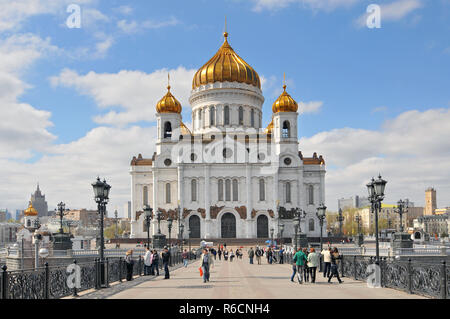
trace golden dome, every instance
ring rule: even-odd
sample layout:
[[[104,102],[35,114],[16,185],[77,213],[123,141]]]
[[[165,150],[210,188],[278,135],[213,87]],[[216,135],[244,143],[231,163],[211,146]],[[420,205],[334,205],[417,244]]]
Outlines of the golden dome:
[[[194,89],[205,84],[217,82],[233,82],[246,83],[261,88],[260,78],[256,71],[240,57],[237,55],[227,41],[228,33],[224,31],[224,42],[216,54],[204,65],[197,71],[193,78],[192,89]]]
[[[25,216],[37,216],[38,214],[37,210],[33,207],[31,200],[29,203],[29,207],[24,211]]]
[[[266,134],[270,134],[272,133],[274,124],[273,123],[273,118],[272,120],[268,126],[265,131]]]
[[[170,85],[167,86],[168,91],[164,97],[157,103],[156,107],[156,111],[159,113],[181,113],[182,107],[181,108],[181,103],[171,94],[170,89]]]
[[[272,108],[273,112],[273,113],[284,112],[297,112],[298,108],[298,104],[297,103],[286,91],[286,85],[282,85],[284,90],[283,92],[273,104]]]

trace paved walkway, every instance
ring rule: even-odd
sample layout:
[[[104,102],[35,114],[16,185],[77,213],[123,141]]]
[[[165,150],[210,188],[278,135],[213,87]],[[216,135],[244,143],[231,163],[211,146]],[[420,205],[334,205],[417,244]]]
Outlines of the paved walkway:
[[[172,271],[170,280],[164,280],[162,276],[146,280],[125,290],[112,294],[106,294],[105,298],[120,299],[145,299],[149,298],[176,299],[212,299],[217,298],[230,299],[291,299],[314,298],[357,299],[402,299],[425,298],[417,295],[412,295],[392,289],[384,288],[368,288],[365,282],[355,281],[347,277],[343,278],[344,283],[338,284],[334,277],[331,284],[327,282],[322,273],[318,273],[316,283],[305,283],[301,285],[297,282],[293,283],[289,281],[292,271],[292,266],[288,264],[267,264],[267,259],[262,259],[262,265],[250,265],[248,260],[245,256],[242,260],[226,261],[228,262],[216,260],[215,266],[211,273],[210,282],[204,284],[199,272],[200,261],[196,261],[185,268],[180,268]]]

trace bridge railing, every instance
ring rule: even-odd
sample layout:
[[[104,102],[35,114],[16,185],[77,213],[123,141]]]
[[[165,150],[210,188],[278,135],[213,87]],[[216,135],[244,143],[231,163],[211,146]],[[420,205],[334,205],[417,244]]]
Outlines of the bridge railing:
[[[382,287],[391,288],[404,291],[410,294],[418,294],[433,298],[446,299],[450,299],[450,267],[446,264],[445,260],[440,263],[427,262],[409,259],[407,260],[397,260],[393,258],[382,257],[380,260],[379,269],[375,264],[375,257],[342,255],[342,259],[339,266],[341,275],[346,277],[350,277],[356,280],[368,281],[368,284],[378,283]]]
[[[5,264],[0,271],[0,299],[56,299],[72,295],[77,296],[78,292],[84,291],[90,289],[100,289],[100,280],[103,270],[106,286],[114,282],[121,282],[126,279],[127,267],[124,257],[107,257],[102,265],[98,258],[93,261],[78,263],[74,260],[75,265],[53,266],[49,266],[47,262],[44,267],[12,271],[8,271]],[[133,276],[140,276],[144,275],[144,258],[140,255],[134,258]],[[183,263],[180,251],[173,251],[171,255],[171,267]],[[161,258],[158,266],[161,270],[164,266]],[[79,268],[79,275],[78,277],[73,269]],[[70,287],[69,283],[74,283]]]

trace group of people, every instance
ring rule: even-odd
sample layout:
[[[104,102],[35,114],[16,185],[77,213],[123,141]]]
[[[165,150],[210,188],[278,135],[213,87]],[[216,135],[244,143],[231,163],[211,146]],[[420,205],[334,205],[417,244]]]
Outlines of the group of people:
[[[266,256],[267,262],[269,264],[270,264],[278,262],[281,264],[285,263],[284,262],[284,253],[285,251],[283,247],[282,247],[278,250],[273,249],[275,248],[269,247],[266,249],[264,249],[258,246],[256,246],[254,250],[252,246],[248,251],[248,255],[250,262],[250,264],[253,264],[253,261],[256,256],[257,262],[260,266],[261,262],[261,257]]]
[[[214,256],[214,259],[216,259],[216,253],[220,261],[221,260],[223,255],[224,260],[232,262],[234,258],[241,259],[242,259],[243,254],[241,249],[239,248],[234,251],[232,250],[234,249],[227,249],[222,246],[220,246],[217,251],[213,248],[209,249],[213,252]]]
[[[144,256],[144,275],[146,276],[150,275],[155,276],[159,276],[159,268],[160,260],[162,260],[163,265],[165,273],[165,279],[170,279],[169,267],[171,256],[170,252],[167,246],[165,246],[162,253],[160,255],[156,249],[150,250],[148,246],[146,249],[146,252]],[[127,281],[133,280],[133,270],[134,264],[133,255],[133,251],[132,249],[126,252],[125,260],[127,271],[127,275],[126,277]]]
[[[297,277],[299,284],[303,284],[303,278],[305,282],[308,282],[311,277],[311,283],[315,283],[316,279],[316,272],[320,262],[320,255],[316,253],[314,248],[306,249],[308,248],[299,248],[293,257],[293,272],[291,276],[291,281],[294,282],[294,278],[297,272]],[[324,249],[321,253],[324,257],[324,269],[323,274],[325,278],[328,278],[329,284],[334,275],[340,283],[344,282],[339,278],[338,267],[338,261],[343,258],[339,254],[338,249],[329,247],[328,249]]]

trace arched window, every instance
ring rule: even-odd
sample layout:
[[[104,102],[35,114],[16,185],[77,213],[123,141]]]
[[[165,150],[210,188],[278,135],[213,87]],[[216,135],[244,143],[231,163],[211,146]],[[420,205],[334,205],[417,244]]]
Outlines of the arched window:
[[[195,202],[196,200],[197,202],[197,182],[194,178],[192,181],[191,179],[191,201]]]
[[[168,138],[170,139],[172,135],[172,127],[170,122],[165,122],[164,127],[164,138]]]
[[[261,201],[265,201],[265,183],[264,179],[261,178],[259,181],[259,200]]]
[[[219,201],[223,201],[223,181],[224,180],[220,179],[218,181],[218,199]]]
[[[254,127],[254,111],[252,108],[251,113],[251,127]]]
[[[210,108],[210,126],[216,125],[215,124],[215,109],[212,105]]]
[[[166,183],[166,203],[171,203],[171,185],[170,183]]]
[[[314,187],[313,185],[309,185],[308,190],[309,200],[309,204],[312,205],[314,204]]]
[[[143,188],[143,205],[148,205],[148,188],[149,187],[145,186]]]
[[[29,218],[27,221],[27,227],[31,227],[31,221]]]
[[[286,203],[291,203],[291,186],[290,182],[287,182],[285,188],[285,193],[286,191],[285,195]]]
[[[239,125],[243,125],[244,119],[243,107],[241,106],[240,105],[239,109],[238,113],[239,112],[238,116],[239,114]]]
[[[225,201],[231,201],[231,181],[232,180],[229,179],[225,180]]]
[[[309,231],[314,231],[315,227],[315,223],[314,219],[310,218],[312,219],[309,219]]]
[[[233,201],[238,201],[238,181],[237,179],[233,179]]]
[[[289,121],[285,121],[283,122],[282,133],[282,137],[285,138],[289,138],[290,136],[290,125]]]
[[[229,125],[230,123],[230,116],[229,107],[227,104],[224,108],[224,125]]]

